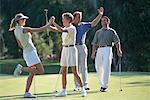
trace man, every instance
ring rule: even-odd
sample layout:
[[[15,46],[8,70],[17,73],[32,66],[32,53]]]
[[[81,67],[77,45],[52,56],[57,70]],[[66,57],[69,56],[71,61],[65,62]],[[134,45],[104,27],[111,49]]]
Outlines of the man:
[[[85,90],[89,90],[87,78],[87,57],[88,53],[87,48],[85,44],[85,40],[86,36],[87,33],[90,28],[96,26],[97,24],[100,20],[102,16],[104,11],[103,7],[102,6],[99,10],[98,8],[98,13],[99,13],[97,17],[91,22],[81,22],[82,18],[82,12],[77,11],[75,12],[74,12],[73,16],[74,14],[74,19],[73,23],[77,30],[76,39],[76,45],[78,52],[78,59],[79,67],[78,65],[79,73],[83,74],[82,75],[82,78],[83,84],[85,88]],[[76,79],[74,79],[75,81],[75,87],[74,91],[78,91],[78,85]]]
[[[92,42],[93,47],[92,48],[92,53],[91,57],[94,59],[95,57],[95,67],[97,72],[98,78],[100,82],[101,86],[100,91],[102,92],[106,92],[108,87],[108,82],[111,71],[112,56],[113,52],[112,54],[112,47],[114,43],[117,49],[117,55],[121,57],[122,55],[121,47],[120,42],[120,40],[115,30],[109,27],[110,21],[110,20],[107,16],[103,16],[103,19],[102,17],[101,22],[102,28],[97,31]]]

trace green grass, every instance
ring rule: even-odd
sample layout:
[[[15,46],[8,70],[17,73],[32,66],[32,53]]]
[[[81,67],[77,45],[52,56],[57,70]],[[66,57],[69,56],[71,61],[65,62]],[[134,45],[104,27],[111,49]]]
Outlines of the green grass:
[[[25,61],[22,59],[3,59],[5,60],[0,60],[0,64],[12,64],[16,65],[16,64],[20,63],[25,65]],[[42,63],[46,65],[55,65],[53,64],[58,65],[59,64],[58,61],[48,60],[42,60]]]
[[[55,87],[56,81],[58,77],[58,74],[36,75],[38,76],[35,77],[36,89],[36,93],[38,97],[37,96],[36,100],[51,100],[49,99],[58,100],[148,100],[150,97],[150,73],[146,72],[141,73],[133,72],[127,72],[122,74],[122,87],[123,91],[121,93],[119,90],[119,78],[118,73],[112,73],[111,78],[110,76],[109,88],[108,92],[103,93],[99,92],[99,90],[100,86],[98,82],[97,75],[94,73],[90,73],[89,76],[89,87],[92,89],[87,93],[87,97],[81,97],[80,92],[76,92],[72,91],[74,88],[73,76],[72,74],[68,74],[68,80],[67,89],[68,93],[67,97],[55,97]],[[0,99],[20,100],[24,100],[22,97],[22,96],[24,92],[25,84],[27,76],[21,76],[17,78],[16,78],[12,76],[4,75],[0,75]],[[61,79],[60,77],[57,89],[60,90],[61,90]],[[31,90],[32,93],[34,93],[34,85],[32,85]]]
[[[18,64],[22,64],[20,65],[26,66],[25,61],[22,59],[3,59],[5,60],[0,60],[0,74],[12,74],[16,65]],[[59,62],[58,61],[46,60],[42,60],[42,64],[44,65],[45,69],[45,73],[59,73],[57,71],[59,70],[60,66],[59,67]],[[25,73],[24,73],[22,74],[27,74]]]
[[[22,59],[3,59],[5,60],[0,60],[0,74],[13,74],[13,72],[15,68],[15,66],[18,64],[22,64],[20,65],[26,66],[25,61]],[[44,67],[46,75],[47,74],[55,74],[59,72],[60,68],[60,66],[59,61],[47,60],[42,60],[42,63]],[[88,71],[91,72],[95,72],[95,68],[93,64],[89,64],[88,67]],[[72,71],[70,70],[70,68],[68,72]],[[28,73],[23,73],[25,75]]]

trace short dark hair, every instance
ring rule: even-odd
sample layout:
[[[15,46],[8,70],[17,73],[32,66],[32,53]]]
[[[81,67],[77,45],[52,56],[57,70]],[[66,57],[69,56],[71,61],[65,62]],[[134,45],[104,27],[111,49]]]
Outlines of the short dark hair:
[[[71,13],[67,12],[62,14],[62,18],[64,18],[68,20],[70,20],[70,22],[72,22],[74,18],[74,17]]]
[[[77,14],[78,15],[82,16],[82,12],[80,11],[75,11],[73,14],[74,18]]]
[[[104,16],[101,18],[105,18],[107,21],[108,22],[110,23],[110,18],[108,16]]]

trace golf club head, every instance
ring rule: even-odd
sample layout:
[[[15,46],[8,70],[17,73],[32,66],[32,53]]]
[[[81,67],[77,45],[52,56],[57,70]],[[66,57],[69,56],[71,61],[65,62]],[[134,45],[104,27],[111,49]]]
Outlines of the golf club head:
[[[45,12],[48,12],[48,9],[44,9]]]

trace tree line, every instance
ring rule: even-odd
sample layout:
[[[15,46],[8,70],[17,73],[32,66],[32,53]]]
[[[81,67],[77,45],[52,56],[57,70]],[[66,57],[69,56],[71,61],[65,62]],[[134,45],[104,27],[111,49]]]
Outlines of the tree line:
[[[61,13],[68,11],[72,13],[77,10],[83,11],[83,21],[92,21],[98,13],[97,10],[98,7],[102,6],[106,9],[104,15],[107,15],[111,20],[111,24],[110,26],[116,30],[120,37],[123,51],[123,60],[122,58],[123,66],[123,70],[128,71],[150,71],[150,14],[150,1],[148,0],[91,0],[0,0],[0,27],[0,52],[1,50],[0,56],[6,58],[18,58],[22,57],[22,51],[17,45],[13,32],[8,32],[10,22],[13,17],[17,13],[21,12],[30,17],[31,18],[27,21],[27,25],[33,27],[40,27],[46,23],[45,18],[45,14],[44,9],[48,9],[48,17],[52,16],[52,15],[56,17],[56,21],[62,26],[61,19]],[[61,50],[61,33],[56,33],[50,32],[50,39],[45,30],[44,32],[33,34],[33,40],[41,57],[44,58],[54,57],[59,58]],[[91,52],[91,42],[95,33],[95,31],[101,27],[99,23],[95,28],[92,28],[88,33],[86,41],[89,51],[89,58],[88,56],[89,63],[92,63],[90,56]]]

